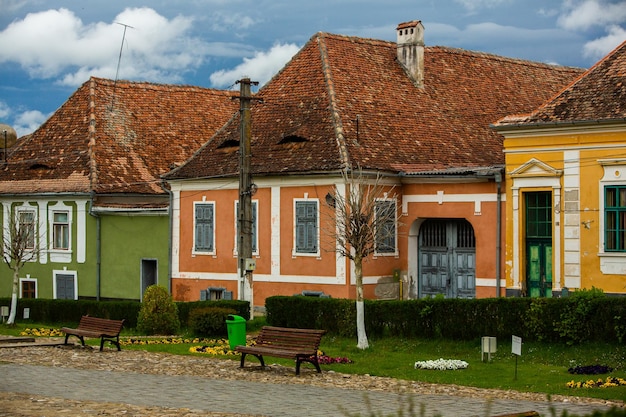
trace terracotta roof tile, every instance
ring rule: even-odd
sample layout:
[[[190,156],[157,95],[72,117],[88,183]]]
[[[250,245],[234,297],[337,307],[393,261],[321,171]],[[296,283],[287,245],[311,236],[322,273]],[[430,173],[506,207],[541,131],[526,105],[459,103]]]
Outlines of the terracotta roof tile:
[[[609,121],[626,119],[626,41],[608,55],[593,66],[549,101],[530,114],[520,115],[510,115],[499,120],[495,126],[504,128],[511,125],[548,124],[561,123]]]
[[[427,170],[455,167],[479,167],[503,164],[502,138],[488,126],[507,114],[527,112],[538,106],[583,71],[579,69],[553,66],[446,47],[426,47],[424,54],[424,88],[416,87],[396,58],[396,44],[392,42],[317,33],[257,95],[263,98],[263,104],[252,104],[252,171],[254,175],[272,175],[288,173],[307,173],[338,170],[345,164],[398,173],[402,166],[423,167]],[[235,117],[186,163],[165,177],[175,179],[237,175],[238,168],[239,118]]]
[[[160,176],[186,160],[224,124],[239,107],[232,92],[196,87],[110,80],[93,78],[84,84],[35,132],[18,140],[17,144],[8,152],[8,163],[0,173],[0,191],[20,193],[50,192],[107,193],[164,194],[161,184]]]

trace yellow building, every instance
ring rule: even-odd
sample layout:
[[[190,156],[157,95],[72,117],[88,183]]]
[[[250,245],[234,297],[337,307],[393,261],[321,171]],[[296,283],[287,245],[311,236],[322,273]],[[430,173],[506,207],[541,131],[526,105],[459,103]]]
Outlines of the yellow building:
[[[506,176],[506,264],[507,296],[551,297],[565,295],[570,291],[595,287],[608,294],[626,295],[626,41],[555,97],[529,115],[513,115],[500,120],[492,127],[504,136]]]

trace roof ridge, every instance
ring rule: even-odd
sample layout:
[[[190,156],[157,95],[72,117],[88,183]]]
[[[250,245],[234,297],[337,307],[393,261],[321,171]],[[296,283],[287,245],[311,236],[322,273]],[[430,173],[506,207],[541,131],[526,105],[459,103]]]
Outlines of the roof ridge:
[[[461,48],[444,46],[434,45],[425,47],[425,52],[437,52],[438,49],[442,52],[452,53],[461,55],[481,57],[495,60],[505,62],[515,63],[537,67],[575,71],[580,71],[582,68],[577,67],[558,65],[529,60],[527,59],[509,57],[487,52],[471,50]]]
[[[96,146],[96,97],[95,86],[97,81],[93,76],[89,82],[89,104],[88,102],[89,110],[88,142],[89,172],[90,170],[89,177],[90,189],[95,191],[98,178],[95,154]]]
[[[521,58],[517,58],[505,56],[487,52],[466,49],[439,45],[425,46],[425,51],[436,52],[438,51],[465,55],[481,57],[498,60],[505,62],[510,62],[541,67],[580,71],[581,68],[577,67],[545,63]],[[394,41],[348,35],[337,34],[326,32],[318,32],[312,38],[320,36],[327,38],[332,38],[338,40],[343,40],[368,44],[394,47],[398,44]]]
[[[337,108],[336,95],[329,61],[328,52],[326,48],[324,33],[319,33],[317,39],[318,45],[320,52],[320,57],[324,79],[329,98],[330,115],[333,124],[340,158],[343,168],[348,168],[350,160],[346,143],[342,121],[341,117]]]
[[[118,86],[116,87],[126,86],[134,88],[141,86],[145,88],[156,90],[160,90],[175,89],[179,91],[196,91],[211,92],[219,94],[232,95],[236,94],[236,92],[232,90],[221,89],[184,84],[174,84],[160,83],[148,81],[122,80],[114,80],[92,76],[89,80],[104,86]]]

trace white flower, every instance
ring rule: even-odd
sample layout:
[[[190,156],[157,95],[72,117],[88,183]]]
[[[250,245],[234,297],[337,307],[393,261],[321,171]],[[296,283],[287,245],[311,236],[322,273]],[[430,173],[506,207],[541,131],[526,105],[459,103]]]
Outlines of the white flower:
[[[445,360],[441,358],[437,360],[419,361],[415,362],[414,368],[417,369],[442,370],[451,370],[464,369],[468,367],[468,363],[464,361],[460,360]]]

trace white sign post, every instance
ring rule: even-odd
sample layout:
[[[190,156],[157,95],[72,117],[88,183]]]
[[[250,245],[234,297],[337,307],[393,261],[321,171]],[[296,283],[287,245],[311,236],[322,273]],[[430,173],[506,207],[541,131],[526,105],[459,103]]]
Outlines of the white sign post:
[[[520,337],[513,335],[512,338],[512,352],[515,356],[516,361],[515,362],[515,374],[514,379],[517,380],[517,372],[518,356],[521,356],[521,351],[522,341],[521,337]]]

